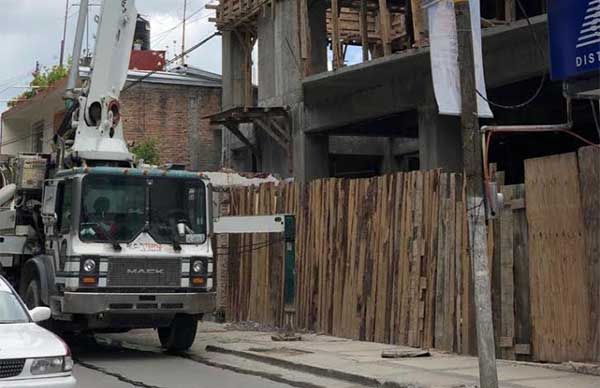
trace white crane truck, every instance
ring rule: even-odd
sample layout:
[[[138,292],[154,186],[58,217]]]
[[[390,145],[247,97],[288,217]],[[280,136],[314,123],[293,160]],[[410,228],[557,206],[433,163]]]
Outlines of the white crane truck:
[[[103,0],[91,73],[88,81],[76,89],[79,69],[75,59],[70,72],[66,94],[67,114],[55,138],[55,150],[50,154],[24,154],[3,157],[0,164],[2,186],[0,193],[0,272],[9,278],[30,307],[49,306],[52,311],[52,325],[63,331],[124,331],[134,328],[156,328],[162,345],[171,350],[184,350],[191,346],[195,338],[198,319],[215,308],[215,294],[213,290],[213,254],[209,238],[211,225],[211,203],[207,180],[202,174],[180,170],[149,168],[136,165],[124,139],[120,115],[119,94],[125,84],[137,13],[133,0]],[[79,58],[88,2],[81,0],[73,57]]]

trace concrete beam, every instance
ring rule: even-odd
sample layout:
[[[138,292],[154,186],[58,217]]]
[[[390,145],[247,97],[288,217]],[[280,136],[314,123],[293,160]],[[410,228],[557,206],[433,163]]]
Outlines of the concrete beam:
[[[326,131],[359,122],[414,109],[424,103],[431,86],[429,48],[411,50],[337,70],[308,77],[303,82],[304,98],[306,113],[306,132]],[[547,50],[547,22],[545,14],[531,19],[532,29],[525,19],[508,25],[484,30],[483,40],[484,64],[488,89],[494,88],[524,80],[548,71]],[[534,32],[541,47],[536,47],[533,37]]]

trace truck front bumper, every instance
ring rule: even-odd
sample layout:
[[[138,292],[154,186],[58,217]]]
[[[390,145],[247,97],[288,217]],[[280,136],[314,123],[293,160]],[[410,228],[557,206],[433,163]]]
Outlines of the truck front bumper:
[[[129,314],[133,313],[148,314],[171,314],[181,313],[194,315],[213,312],[216,304],[216,296],[215,292],[193,293],[103,293],[81,292],[65,292],[61,302],[61,313],[66,314],[83,314],[87,315],[105,313],[124,313]]]

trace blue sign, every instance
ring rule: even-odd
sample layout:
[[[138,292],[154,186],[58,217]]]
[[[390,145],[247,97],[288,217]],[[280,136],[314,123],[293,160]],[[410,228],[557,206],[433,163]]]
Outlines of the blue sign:
[[[548,0],[548,18],[551,66],[551,76],[553,80],[566,80],[586,73],[600,71],[600,0]]]

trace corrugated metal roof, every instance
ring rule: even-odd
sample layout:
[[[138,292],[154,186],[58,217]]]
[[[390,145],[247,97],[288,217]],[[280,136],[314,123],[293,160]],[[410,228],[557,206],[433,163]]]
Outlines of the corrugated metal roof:
[[[201,70],[198,74],[187,73],[187,74],[169,71],[161,71],[153,73],[148,76],[149,71],[128,70],[127,82],[134,82],[144,77],[143,83],[152,83],[178,85],[182,85],[204,87],[213,87],[217,88],[222,86],[220,76],[213,73],[205,72]],[[83,78],[88,78],[90,71],[90,67],[80,67],[80,76]]]

